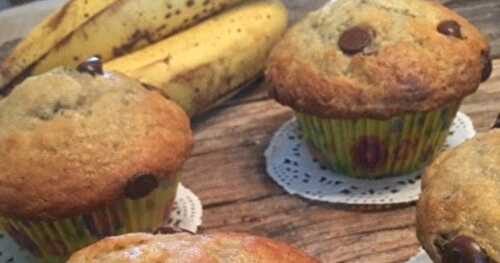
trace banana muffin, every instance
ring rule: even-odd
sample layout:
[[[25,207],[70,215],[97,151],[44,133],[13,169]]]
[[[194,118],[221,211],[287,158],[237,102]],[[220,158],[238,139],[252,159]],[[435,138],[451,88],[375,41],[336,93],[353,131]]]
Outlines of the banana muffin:
[[[58,69],[42,75],[29,78],[15,88],[9,96],[0,100],[0,201],[0,228],[4,229],[22,246],[45,262],[61,262],[74,251],[106,236],[139,231],[152,231],[163,223],[164,217],[174,200],[179,180],[179,170],[190,153],[193,141],[188,117],[177,105],[165,99],[157,92],[146,90],[137,82],[118,74],[101,72],[98,62],[80,66],[82,73],[70,70]]]
[[[282,104],[294,109],[300,126],[313,151],[318,151],[330,167],[355,177],[378,178],[412,172],[420,169],[431,161],[442,145],[463,98],[476,91],[481,82],[488,79],[492,69],[489,44],[480,32],[465,19],[434,1],[410,0],[337,0],[310,14],[291,29],[274,49],[271,55],[266,72],[267,79],[271,84],[270,95]]]
[[[435,263],[481,262],[496,263],[500,262],[500,136],[500,130],[497,129],[480,135],[455,149],[447,151],[438,157],[428,169],[423,179],[422,194],[418,203],[417,216],[417,235],[423,246]]]
[[[69,259],[68,263],[98,263],[102,262],[111,263],[142,263],[156,262],[167,263],[260,263],[318,263],[320,262],[287,245],[264,238],[244,234],[226,233],[218,233],[220,234],[202,235],[179,234],[169,235],[131,234],[107,238],[76,253]]]

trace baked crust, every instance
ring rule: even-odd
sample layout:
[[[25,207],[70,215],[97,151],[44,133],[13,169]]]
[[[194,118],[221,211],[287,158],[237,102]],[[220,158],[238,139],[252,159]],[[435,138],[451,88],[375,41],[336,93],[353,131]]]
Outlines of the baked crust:
[[[481,80],[485,57],[489,52],[489,45],[479,31],[465,19],[437,3],[430,1],[413,0],[407,1],[377,0],[339,0],[310,14],[291,29],[273,50],[266,71],[267,80],[272,84],[270,94],[280,103],[291,107],[297,111],[325,118],[368,118],[385,119],[404,113],[430,111],[450,103],[459,101],[477,90]],[[357,26],[370,28],[375,36],[370,46],[360,53],[353,55],[346,54],[339,48],[338,41],[344,31]],[[436,29],[440,23],[447,20],[452,20],[460,23],[462,38],[444,35]]]
[[[93,77],[89,75],[60,69],[42,75],[30,78],[14,89],[12,93],[0,102],[0,215],[22,219],[47,220],[81,214],[125,197],[125,188],[130,181],[141,175],[152,175],[158,180],[175,180],[175,174],[189,155],[193,142],[188,116],[176,105],[164,99],[159,93],[145,89],[137,82],[118,74],[107,74]]]
[[[228,233],[218,233],[220,234],[202,235],[197,236],[189,234],[162,235],[140,234],[130,234],[122,236],[108,238],[82,250],[76,253],[69,259],[68,263],[96,263],[100,262],[113,263],[117,262],[124,263],[131,262],[138,263],[142,262],[183,263],[230,263],[234,262],[245,263],[318,263],[320,262],[287,245],[264,238],[242,234]]]
[[[495,130],[486,134],[482,134],[458,147],[454,150],[450,150],[440,155],[428,169],[423,179],[422,187],[423,191],[418,203],[417,216],[417,235],[423,246],[435,262],[441,262],[441,258],[437,244],[442,240],[446,242],[460,235],[469,237],[475,240],[494,262],[500,262],[500,142],[500,130]]]

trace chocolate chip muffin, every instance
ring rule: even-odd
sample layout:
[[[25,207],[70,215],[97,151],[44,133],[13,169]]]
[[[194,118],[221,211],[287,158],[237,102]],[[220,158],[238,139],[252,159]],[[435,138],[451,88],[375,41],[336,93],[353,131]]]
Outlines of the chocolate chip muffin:
[[[404,1],[386,0],[337,0],[310,14],[291,29],[272,52],[266,72],[266,76],[272,87],[269,93],[279,102],[294,109],[301,129],[314,150],[320,152],[324,160],[334,169],[355,177],[378,178],[412,172],[420,169],[428,163],[440,149],[463,98],[476,91],[481,81],[488,79],[492,69],[488,43],[481,33],[464,18],[433,1],[411,0]]]
[[[179,169],[190,153],[193,141],[188,117],[177,105],[165,99],[157,92],[146,90],[137,82],[118,74],[100,72],[99,64],[91,63],[79,68],[87,73],[61,69],[28,79],[14,89],[9,96],[0,100],[0,201],[0,228],[4,229],[21,245],[45,262],[61,262],[74,251],[106,236],[129,232],[150,231],[161,225],[165,215],[174,200],[179,179]]]
[[[462,262],[489,263],[500,263],[500,136],[500,130],[496,129],[488,133],[482,134],[455,149],[447,151],[438,157],[428,169],[423,179],[422,194],[418,203],[417,216],[417,236],[426,250],[435,263],[458,263]]]
[[[320,262],[287,245],[264,238],[244,234],[224,233],[204,235],[197,236],[188,234],[165,235],[133,234],[108,238],[78,252],[69,259],[68,263],[98,263],[102,262],[111,263],[126,263],[130,262],[139,263],[143,262],[182,263],[255,263],[318,263]]]

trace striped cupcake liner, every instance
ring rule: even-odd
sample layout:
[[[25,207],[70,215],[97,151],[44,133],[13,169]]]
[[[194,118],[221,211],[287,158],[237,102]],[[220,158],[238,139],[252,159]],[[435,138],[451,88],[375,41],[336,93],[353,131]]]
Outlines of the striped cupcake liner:
[[[178,182],[163,181],[160,186],[145,197],[137,200],[124,199],[86,214],[52,221],[34,221],[0,217],[0,226],[23,248],[29,251],[43,263],[55,263],[64,262],[72,253],[105,237],[133,232],[151,232],[162,225],[166,216],[175,199]]]
[[[300,113],[296,113],[298,123],[313,151],[317,153],[319,159],[332,169],[352,177],[370,179],[389,177],[413,172],[422,168],[436,156],[447,137],[450,126],[458,111],[460,103],[454,103],[434,111],[402,115],[387,120],[365,119],[326,119]]]

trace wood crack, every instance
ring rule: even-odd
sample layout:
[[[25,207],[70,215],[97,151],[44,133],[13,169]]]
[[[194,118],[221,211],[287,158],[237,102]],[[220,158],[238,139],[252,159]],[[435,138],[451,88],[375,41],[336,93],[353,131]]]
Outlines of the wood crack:
[[[370,235],[375,233],[386,232],[396,231],[400,230],[404,230],[414,226],[414,224],[406,224],[402,225],[393,227],[386,227],[367,230],[364,231],[354,232],[347,234],[338,235],[334,236],[324,239],[320,240],[323,242],[332,241],[344,238],[353,237],[358,237]],[[306,247],[312,245],[318,241],[316,240],[312,240],[309,242],[304,243],[300,244]]]
[[[248,199],[241,199],[228,201],[218,202],[203,206],[205,210],[213,209],[222,207],[232,205],[243,202],[250,202],[248,203],[261,201],[273,197],[282,196],[286,194],[284,192],[280,192],[278,193],[274,193],[266,195]]]

